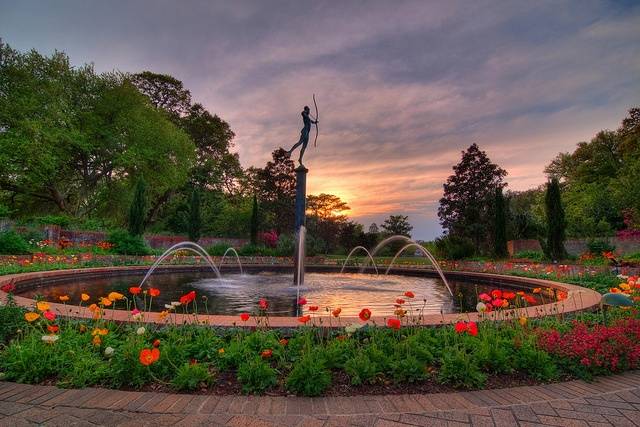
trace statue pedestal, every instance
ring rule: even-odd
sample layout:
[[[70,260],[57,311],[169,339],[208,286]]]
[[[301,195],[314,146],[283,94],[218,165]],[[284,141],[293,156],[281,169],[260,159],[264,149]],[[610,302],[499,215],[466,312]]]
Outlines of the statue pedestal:
[[[295,212],[295,226],[294,228],[296,241],[294,255],[294,285],[304,285],[304,241],[305,233],[300,231],[301,227],[306,227],[306,177],[308,169],[301,165],[295,169],[296,175],[296,189]]]

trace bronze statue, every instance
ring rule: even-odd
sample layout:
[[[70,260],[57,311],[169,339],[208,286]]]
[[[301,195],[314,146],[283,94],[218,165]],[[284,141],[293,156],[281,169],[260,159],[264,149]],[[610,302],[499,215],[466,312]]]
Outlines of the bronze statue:
[[[303,127],[301,131],[301,135],[299,141],[293,145],[291,149],[286,152],[287,156],[291,156],[292,152],[298,147],[302,145],[300,152],[298,161],[302,166],[302,160],[309,141],[309,135],[311,127],[311,123],[316,125],[316,137],[314,142],[314,146],[316,145],[318,133],[318,128],[317,124],[319,123],[318,116],[318,111],[317,106],[314,94],[313,98],[316,111],[316,117],[314,118],[310,114],[310,110],[308,106],[305,106],[301,114],[303,119]]]

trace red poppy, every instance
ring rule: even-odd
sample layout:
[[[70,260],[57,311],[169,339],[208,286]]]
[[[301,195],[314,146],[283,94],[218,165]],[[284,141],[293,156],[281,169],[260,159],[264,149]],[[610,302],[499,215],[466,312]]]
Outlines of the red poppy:
[[[186,305],[194,301],[196,297],[196,292],[194,291],[190,291],[190,292],[180,297],[179,301],[182,305]]]
[[[387,320],[387,326],[390,328],[394,329],[399,330],[401,326],[401,321],[395,318],[391,318]]]
[[[151,297],[156,297],[160,295],[160,290],[156,288],[150,288],[148,292]]]
[[[47,329],[50,333],[57,333],[59,330],[59,326],[55,325],[49,325],[48,324]]]
[[[48,320],[50,321],[54,321],[56,317],[56,314],[53,312],[49,310],[43,312],[43,316]]]
[[[259,306],[261,310],[267,310],[269,305],[267,300],[263,298],[262,297],[259,301]]]
[[[140,352],[139,359],[142,365],[148,366],[154,363],[158,360],[160,356],[160,352],[158,348],[149,349],[145,348]]]
[[[339,308],[337,308],[332,311],[332,315],[335,317],[339,317],[339,316],[341,312],[341,308],[337,307]]]
[[[523,297],[523,298],[527,303],[533,305],[534,303],[535,305],[537,301],[536,301],[535,297],[534,297],[530,295],[525,294]]]
[[[502,298],[502,294],[503,295],[501,290],[496,289],[491,291],[491,295],[494,299],[498,299]]]
[[[241,313],[240,315],[240,319],[244,322],[248,321],[250,317],[251,316],[247,313]]]
[[[361,311],[359,314],[359,318],[363,321],[368,321],[371,317],[371,312],[369,309],[365,308],[361,310]]]
[[[475,336],[477,336],[478,332],[477,324],[475,322],[471,321],[468,322],[460,321],[455,324],[454,328],[456,333],[461,334],[466,332],[470,335]]]
[[[491,296],[486,293],[482,293],[480,294],[479,295],[479,299],[483,301],[484,302],[488,302],[492,300]]]
[[[270,358],[272,356],[272,352],[273,353],[271,349],[266,349],[261,352],[261,357],[264,359]]]
[[[304,297],[300,297],[298,301],[298,305],[299,305],[303,306],[307,304],[307,299]]]
[[[313,312],[317,311],[320,308],[316,305],[312,306],[309,306],[308,309]]]
[[[413,292],[411,291],[406,291],[404,294],[405,297],[410,298],[414,298],[415,296]]]
[[[298,317],[298,321],[305,324],[311,319],[311,316],[309,315],[306,315]]]
[[[12,293],[15,289],[15,285],[14,285],[10,283],[3,285],[0,289],[1,290],[6,293]]]
[[[405,303],[405,300],[400,298],[399,298],[397,299],[396,300],[396,304],[401,305]]]
[[[491,303],[494,307],[499,308],[503,306],[505,300],[504,300],[497,298],[498,299],[494,299]]]
[[[153,345],[154,348],[158,348],[159,347],[161,343],[159,339],[155,339],[152,345]]]
[[[511,300],[515,299],[516,295],[515,293],[511,292],[510,292],[504,291],[506,292],[503,292],[502,296],[504,299]]]
[[[129,292],[133,295],[137,295],[140,294],[142,289],[138,286],[133,286],[129,288]]]

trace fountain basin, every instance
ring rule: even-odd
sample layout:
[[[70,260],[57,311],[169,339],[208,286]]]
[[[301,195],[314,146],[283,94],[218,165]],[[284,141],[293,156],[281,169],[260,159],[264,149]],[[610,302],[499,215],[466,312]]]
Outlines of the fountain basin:
[[[392,316],[393,296],[398,296],[407,289],[417,294],[412,303],[414,307],[422,307],[422,298],[435,299],[446,302],[443,296],[448,296],[448,292],[440,285],[441,296],[436,292],[438,285],[435,272],[429,269],[397,268],[392,270],[393,277],[378,276],[386,284],[391,284],[390,289],[372,292],[371,288],[361,291],[373,295],[369,301],[353,299],[347,304],[340,300],[338,266],[307,266],[307,287],[300,292],[307,297],[310,303],[320,305],[318,316],[324,317],[323,326],[329,326],[327,314],[324,310],[325,305],[345,307],[340,320],[342,325],[353,322],[360,322],[355,313],[371,304],[373,314],[372,321],[382,325],[385,318]],[[545,280],[471,272],[447,272],[447,279],[454,284],[455,292],[465,287],[470,290],[474,302],[476,285],[480,289],[503,288],[531,290],[538,287],[555,289],[567,293],[567,298],[559,303],[546,304],[518,309],[513,315],[533,317],[591,309],[599,304],[600,294],[591,290],[572,285]],[[122,278],[127,286],[135,286],[135,282],[127,283],[134,273],[140,279],[149,267],[113,267],[39,272],[0,276],[0,285],[13,282],[16,287],[16,303],[33,308],[34,302],[30,296],[65,283],[90,283],[91,279],[101,280]],[[269,318],[271,327],[293,327],[302,325],[297,321],[295,287],[291,287],[291,266],[255,265],[244,269],[258,277],[267,278],[266,285],[270,282],[269,275],[286,278],[289,291],[284,296],[286,303],[270,298],[265,284],[265,292],[261,295],[250,287],[246,307],[233,302],[233,311],[226,314],[198,315],[196,321],[212,325],[229,326],[242,323],[236,313],[255,307],[255,299],[263,296],[272,300],[274,312]],[[442,303],[442,315],[439,308],[425,310],[420,323],[430,325],[455,322],[461,318],[467,320],[478,320],[478,312],[458,314],[455,301],[450,299],[448,304]],[[161,275],[190,275],[200,279],[211,271],[203,266],[171,266],[160,266],[157,271]],[[337,284],[330,289],[335,301],[326,304],[326,295],[314,297],[313,281],[318,280],[320,284],[324,276]],[[78,317],[91,317],[91,312],[78,306],[52,303],[51,308],[60,314]],[[354,273],[356,269],[352,267],[342,281],[356,290],[345,288],[344,296],[350,292],[357,296],[358,280],[364,279]],[[131,321],[129,312],[107,309],[105,317],[120,321]],[[71,295],[86,291],[95,299],[106,294],[102,292],[96,293],[89,287],[81,290],[79,286],[66,292]],[[178,315],[171,321],[184,322],[194,322],[194,315]],[[147,313],[145,320],[149,322],[164,322],[157,313]],[[198,301],[199,313],[205,312],[204,301]],[[190,289],[177,287],[179,295]],[[224,276],[234,270],[226,266]],[[214,279],[209,285],[215,290],[216,283]],[[382,309],[377,303],[389,306],[387,310]],[[366,275],[368,280],[375,280],[376,276]],[[246,276],[238,276],[239,281]],[[47,298],[51,303],[55,298]],[[336,326],[336,318],[331,325]],[[433,293],[425,292],[430,288]],[[231,292],[240,292],[232,288]],[[502,313],[511,313],[510,309]],[[155,277],[150,283],[152,287]]]

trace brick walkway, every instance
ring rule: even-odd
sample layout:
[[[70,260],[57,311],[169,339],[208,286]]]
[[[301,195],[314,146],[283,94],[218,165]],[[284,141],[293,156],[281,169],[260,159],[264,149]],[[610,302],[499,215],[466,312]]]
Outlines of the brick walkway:
[[[205,396],[117,391],[93,388],[81,390],[65,390],[54,387],[34,386],[0,382],[0,426],[46,425],[51,426],[86,426],[99,425],[122,426],[194,426],[201,425],[250,427],[265,426],[368,426],[388,427],[425,426],[575,426],[640,426],[640,370],[621,375],[602,378],[592,384],[579,381],[540,386],[441,394],[313,398],[285,397],[220,396]]]

